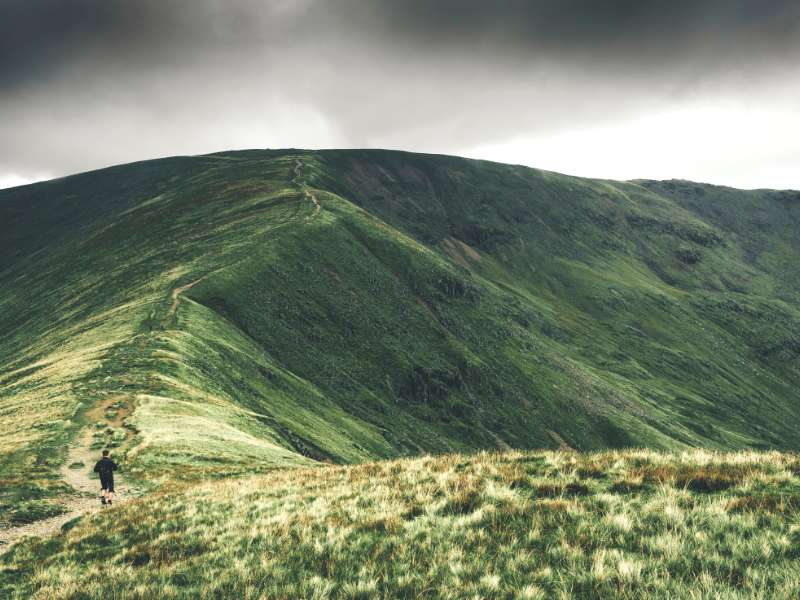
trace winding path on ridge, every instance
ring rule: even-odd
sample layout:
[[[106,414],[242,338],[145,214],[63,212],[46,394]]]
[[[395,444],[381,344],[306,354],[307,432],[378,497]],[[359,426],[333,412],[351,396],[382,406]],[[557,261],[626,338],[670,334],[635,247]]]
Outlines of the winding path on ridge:
[[[191,288],[201,282],[207,275],[205,275],[198,279],[182,286],[176,287],[171,294],[171,305],[167,314],[162,321],[162,326],[167,326],[176,313],[179,304],[180,296],[183,292]]]
[[[91,448],[96,430],[94,424],[101,421],[112,404],[119,401],[120,397],[114,397],[100,403],[86,414],[86,418],[91,424],[84,427],[76,437],[69,450],[67,459],[60,469],[60,473],[64,481],[75,490],[73,494],[54,497],[50,499],[64,508],[64,512],[56,516],[12,527],[0,529],[0,555],[17,541],[27,536],[45,537],[58,533],[64,524],[84,514],[106,509],[99,501],[99,482],[90,476],[93,464],[99,457],[101,451]],[[291,180],[314,206],[314,212],[306,219],[311,219],[321,211],[321,205],[316,195],[303,177],[303,161],[297,157],[293,170],[293,176]],[[176,314],[181,294],[202,281],[205,276],[174,289],[171,295],[171,305],[163,321],[164,325]],[[115,503],[122,503],[139,494],[139,490],[125,485],[124,475],[118,473],[115,477],[115,485],[117,492]],[[130,414],[132,407],[118,410],[116,417],[106,419],[109,425],[120,431],[124,418]]]
[[[290,180],[294,183],[302,190],[306,198],[307,198],[314,204],[315,208],[314,212],[312,216],[316,216],[319,212],[321,208],[321,205],[318,199],[307,183],[302,174],[303,164],[302,160],[298,158],[296,161],[293,171],[295,176]]]
[[[100,455],[100,450],[90,448],[94,440],[93,432],[98,430],[92,425],[105,419],[107,425],[120,431],[124,420],[132,410],[129,404],[126,408],[120,408],[113,417],[103,419],[113,403],[120,402],[120,397],[115,396],[106,400],[87,412],[86,417],[94,424],[83,428],[69,449],[67,460],[59,470],[63,480],[75,490],[74,494],[55,497],[51,499],[65,509],[63,513],[53,517],[0,530],[0,553],[2,553],[17,541],[27,536],[45,537],[58,533],[63,525],[69,521],[84,514],[104,509],[113,510],[113,507],[107,508],[100,503],[99,496],[100,487],[99,481],[91,477],[93,465]],[[122,503],[139,494],[138,489],[127,486],[124,481],[124,475],[118,473],[115,477],[116,498],[114,503]]]

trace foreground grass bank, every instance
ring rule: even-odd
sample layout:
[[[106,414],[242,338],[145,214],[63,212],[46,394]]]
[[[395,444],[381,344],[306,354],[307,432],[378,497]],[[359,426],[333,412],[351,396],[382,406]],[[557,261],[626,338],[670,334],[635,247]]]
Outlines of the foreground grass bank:
[[[585,598],[745,598],[800,597],[800,459],[793,455],[774,453],[713,454],[701,451],[668,455],[644,450],[587,454],[551,452],[451,455],[338,467],[290,470],[255,478],[212,483],[149,497],[85,519],[53,539],[24,541],[4,556],[0,565],[0,596],[47,598],[172,598],[176,597],[299,598]]]

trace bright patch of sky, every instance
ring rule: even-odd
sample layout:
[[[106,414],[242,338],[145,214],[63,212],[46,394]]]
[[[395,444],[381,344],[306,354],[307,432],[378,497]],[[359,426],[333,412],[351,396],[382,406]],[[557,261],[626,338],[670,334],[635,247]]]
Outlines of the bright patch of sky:
[[[465,156],[523,165],[580,176],[623,180],[636,179],[684,179],[748,189],[769,187],[776,189],[800,189],[800,148],[795,142],[800,136],[800,110],[761,108],[729,102],[713,104],[692,104],[580,129],[569,129],[544,135],[524,136],[508,141],[465,149]]]
[[[19,186],[25,185],[45,180],[52,178],[48,175],[31,176],[27,177],[11,173],[0,173],[0,189],[4,189]]]

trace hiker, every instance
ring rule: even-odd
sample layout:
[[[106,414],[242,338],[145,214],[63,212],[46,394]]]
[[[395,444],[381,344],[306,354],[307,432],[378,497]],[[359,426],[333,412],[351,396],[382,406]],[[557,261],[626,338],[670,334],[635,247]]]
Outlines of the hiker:
[[[101,485],[101,494],[100,498],[103,505],[111,505],[114,497],[114,481],[113,472],[118,468],[116,464],[109,456],[109,450],[103,450],[101,459],[96,464],[93,471],[99,474]]]

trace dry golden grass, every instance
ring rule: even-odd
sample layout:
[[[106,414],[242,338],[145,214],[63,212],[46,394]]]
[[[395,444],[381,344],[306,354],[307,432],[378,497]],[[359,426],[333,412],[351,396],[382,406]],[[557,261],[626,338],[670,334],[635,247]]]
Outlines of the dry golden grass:
[[[23,543],[2,560],[9,597],[58,598],[234,598],[792,598],[800,594],[800,483],[795,456],[776,453],[719,454],[702,451],[671,455],[645,451],[580,454],[569,452],[515,452],[425,457],[343,467],[332,466],[278,471],[270,475],[171,489],[87,519],[54,540]],[[636,488],[620,492],[619,483],[635,481]]]

